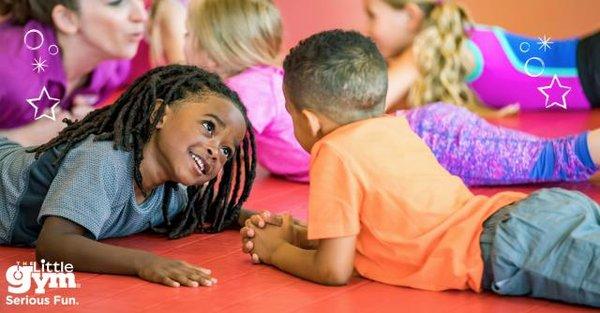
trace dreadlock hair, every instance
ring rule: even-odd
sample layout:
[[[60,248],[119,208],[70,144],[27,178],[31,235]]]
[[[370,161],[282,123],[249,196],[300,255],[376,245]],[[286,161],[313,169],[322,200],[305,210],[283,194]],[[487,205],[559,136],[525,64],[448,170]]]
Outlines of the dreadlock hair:
[[[195,66],[170,65],[153,69],[137,79],[120,97],[114,104],[91,112],[80,121],[63,120],[68,126],[49,142],[29,151],[36,153],[36,158],[50,149],[60,146],[60,151],[55,164],[61,161],[71,148],[91,135],[95,135],[94,141],[113,141],[113,149],[131,152],[133,157],[133,170],[135,183],[143,193],[140,165],[143,159],[143,149],[153,134],[167,107],[193,94],[203,94],[212,93],[229,99],[243,115],[247,126],[247,132],[235,153],[225,164],[220,174],[202,186],[189,186],[187,190],[188,200],[186,206],[174,219],[172,224],[168,218],[168,204],[174,190],[178,189],[178,184],[174,182],[166,182],[162,210],[165,227],[153,228],[154,231],[167,234],[169,238],[179,238],[195,232],[211,233],[220,231],[237,221],[242,203],[248,198],[255,175],[256,161],[254,137],[251,124],[247,117],[246,111],[237,94],[226,86],[216,74],[207,72]]]

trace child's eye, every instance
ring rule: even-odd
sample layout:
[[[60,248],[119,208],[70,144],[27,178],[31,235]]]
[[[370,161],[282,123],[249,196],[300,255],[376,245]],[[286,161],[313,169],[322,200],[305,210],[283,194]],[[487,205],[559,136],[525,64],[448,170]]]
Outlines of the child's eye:
[[[215,128],[215,124],[213,122],[209,121],[204,121],[203,120],[202,125],[211,135]]]
[[[108,5],[113,6],[117,6],[119,5],[124,1],[120,0],[113,0],[115,1],[110,1],[109,0]]]
[[[233,152],[231,148],[227,147],[222,147],[221,150],[224,155],[228,158],[230,158]]]

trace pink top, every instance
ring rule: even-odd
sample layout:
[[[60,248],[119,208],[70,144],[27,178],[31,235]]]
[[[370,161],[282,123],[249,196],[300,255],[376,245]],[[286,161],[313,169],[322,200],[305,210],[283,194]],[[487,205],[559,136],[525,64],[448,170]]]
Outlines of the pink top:
[[[251,67],[239,74],[226,80],[228,86],[238,93],[247,110],[249,118],[254,128],[256,140],[258,162],[273,174],[278,175],[290,180],[304,182],[308,182],[308,172],[310,155],[300,146],[294,135],[294,129],[292,120],[285,108],[285,101],[282,88],[283,84],[283,69],[272,66],[261,65]]]

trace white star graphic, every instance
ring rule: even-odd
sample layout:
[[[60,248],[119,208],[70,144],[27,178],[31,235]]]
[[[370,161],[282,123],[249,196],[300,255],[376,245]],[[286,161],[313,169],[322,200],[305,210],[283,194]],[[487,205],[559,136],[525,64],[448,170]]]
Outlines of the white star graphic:
[[[36,59],[34,57],[34,63],[31,64],[34,66],[34,71],[37,71],[38,75],[41,71],[45,71],[45,68],[49,65],[46,65],[46,60],[44,60],[40,57]]]
[[[46,117],[56,122],[55,110],[56,106],[60,103],[60,99],[50,97],[47,90],[45,86],[44,86],[39,95],[38,98],[30,98],[26,100],[34,109],[34,115],[35,121],[43,117]],[[39,107],[35,103],[42,101],[45,97],[46,101],[53,101],[54,103],[50,108],[50,115],[44,113],[38,116],[39,111]]]
[[[554,43],[551,41],[551,37],[546,37],[544,34],[543,38],[539,37],[538,36],[539,41],[537,44],[541,46],[537,49],[542,50],[542,48],[545,53],[547,49],[551,49],[550,45]]]
[[[545,104],[545,108],[550,108],[556,105],[566,110],[567,108],[566,96],[570,93],[571,87],[561,85],[561,84],[556,74],[555,74],[549,86],[539,87],[538,86],[538,90],[546,97]],[[561,95],[562,99],[562,102],[553,101],[548,104],[550,99],[550,95],[545,91],[549,89],[554,90],[556,83],[558,86],[558,88],[564,90]]]

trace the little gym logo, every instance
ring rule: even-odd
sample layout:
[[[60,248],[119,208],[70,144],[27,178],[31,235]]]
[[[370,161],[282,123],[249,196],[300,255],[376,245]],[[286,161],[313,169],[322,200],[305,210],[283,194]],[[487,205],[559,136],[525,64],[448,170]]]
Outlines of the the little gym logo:
[[[5,304],[10,305],[77,305],[78,303],[75,297],[64,297],[60,295],[49,296],[45,296],[48,291],[54,289],[70,289],[79,288],[74,273],[73,265],[69,263],[59,262],[47,262],[42,259],[40,263],[34,262],[18,262],[7,269],[5,277],[8,284],[8,294],[5,300]]]

